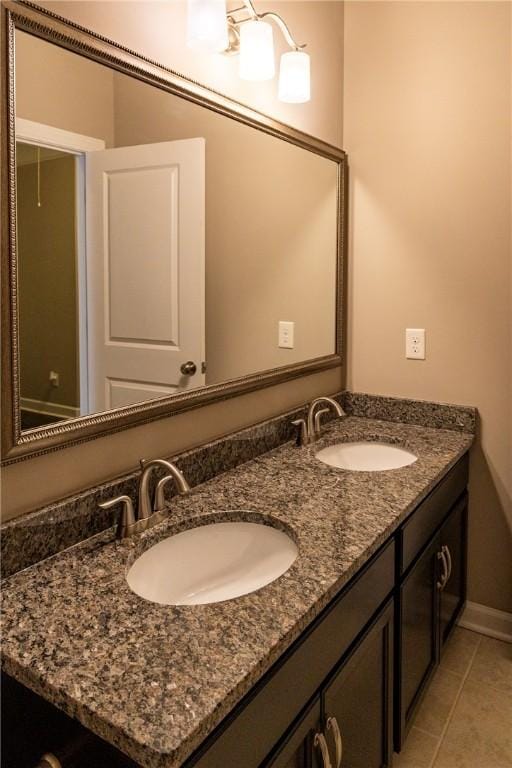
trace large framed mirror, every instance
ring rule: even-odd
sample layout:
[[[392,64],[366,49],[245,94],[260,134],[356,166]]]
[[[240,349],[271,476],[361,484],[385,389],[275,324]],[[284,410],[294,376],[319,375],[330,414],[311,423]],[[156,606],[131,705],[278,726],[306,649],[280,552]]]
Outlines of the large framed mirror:
[[[2,461],[6,463],[342,364],[342,290],[344,230],[345,154],[340,150],[249,109],[32,4],[7,0],[2,4],[3,72],[2,160]]]

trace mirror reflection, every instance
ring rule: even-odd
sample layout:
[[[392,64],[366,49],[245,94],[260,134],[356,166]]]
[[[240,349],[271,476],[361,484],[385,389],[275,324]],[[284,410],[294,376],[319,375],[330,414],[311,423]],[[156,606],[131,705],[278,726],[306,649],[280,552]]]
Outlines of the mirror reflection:
[[[335,353],[337,237],[337,163],[18,30],[16,34],[16,171],[20,392],[22,429],[107,410]]]

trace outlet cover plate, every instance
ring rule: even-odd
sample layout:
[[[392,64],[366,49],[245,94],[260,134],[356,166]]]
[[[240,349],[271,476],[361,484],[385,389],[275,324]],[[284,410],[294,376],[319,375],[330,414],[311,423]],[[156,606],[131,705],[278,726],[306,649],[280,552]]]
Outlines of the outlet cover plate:
[[[426,358],[425,349],[425,329],[420,329],[406,328],[406,359],[418,359],[423,360]]]

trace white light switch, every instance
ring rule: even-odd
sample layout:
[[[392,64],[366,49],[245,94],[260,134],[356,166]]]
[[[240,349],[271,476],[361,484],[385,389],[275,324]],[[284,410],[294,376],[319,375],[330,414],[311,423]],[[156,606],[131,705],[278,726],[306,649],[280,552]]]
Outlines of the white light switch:
[[[294,346],[294,322],[284,321],[279,321],[278,346],[281,348],[292,349]]]
[[[406,358],[411,359],[425,359],[425,329],[406,329]]]

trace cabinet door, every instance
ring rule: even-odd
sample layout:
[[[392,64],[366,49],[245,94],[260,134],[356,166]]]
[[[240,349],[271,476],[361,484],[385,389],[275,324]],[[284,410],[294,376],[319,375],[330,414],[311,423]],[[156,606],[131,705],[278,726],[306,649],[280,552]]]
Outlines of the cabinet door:
[[[440,634],[441,654],[446,641],[465,602],[466,590],[466,557],[467,535],[467,493],[454,508],[443,525],[440,534],[440,544],[447,560],[449,577],[440,593]]]
[[[324,691],[324,731],[328,740],[333,768],[383,768],[391,765],[392,747],[392,681],[393,665],[392,661],[393,633],[393,604],[390,600],[355,648]],[[341,735],[342,757],[338,760],[333,727],[329,728],[329,718],[335,718]]]
[[[321,768],[321,758],[313,744],[315,733],[320,730],[320,700],[318,696],[313,703],[294,726],[293,725],[273,752],[263,763],[264,768]]]
[[[439,591],[437,586],[438,576],[440,572],[438,556],[440,549],[439,537],[437,535],[414,565],[400,587],[399,597],[397,638],[398,658],[397,712],[395,738],[395,746],[398,752],[402,746],[416,706],[437,664],[438,652],[438,619]]]
[[[1,768],[35,768],[44,753],[53,753],[66,767],[73,768],[137,768],[137,764],[56,708],[2,672],[1,681],[1,719],[2,745]]]

